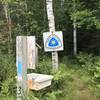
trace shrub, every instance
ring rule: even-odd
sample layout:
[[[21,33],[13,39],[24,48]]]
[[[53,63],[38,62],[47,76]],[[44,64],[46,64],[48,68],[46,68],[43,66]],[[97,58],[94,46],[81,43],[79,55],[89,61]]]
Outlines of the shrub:
[[[2,95],[8,95],[12,93],[14,94],[15,92],[14,88],[15,90],[15,79],[16,71],[15,62],[13,56],[9,55],[1,55],[0,62],[0,81],[1,91]]]
[[[37,67],[36,70],[38,73],[50,74],[52,71],[52,63],[50,58],[46,57],[44,58],[40,61],[39,62]]]
[[[98,95],[98,90],[100,93],[100,57],[91,55],[92,54],[80,53],[77,57],[78,60],[80,65],[83,69],[84,70],[87,72],[88,72],[89,76],[87,77],[91,77],[90,78],[89,82],[90,80],[90,84],[89,84],[92,89],[93,90],[95,95],[97,99],[98,100],[100,100],[97,98],[100,98],[100,95]],[[86,77],[85,78],[86,80]]]

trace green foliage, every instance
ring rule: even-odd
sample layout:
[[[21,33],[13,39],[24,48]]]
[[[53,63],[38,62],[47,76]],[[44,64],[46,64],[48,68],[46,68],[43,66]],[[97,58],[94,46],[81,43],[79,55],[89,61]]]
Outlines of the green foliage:
[[[94,91],[97,90],[97,91],[100,90],[100,57],[94,57],[93,55],[84,53],[80,53],[77,57],[78,60],[80,64],[80,67],[84,69],[83,70],[85,69],[86,73],[87,71],[90,78],[89,81],[92,81],[88,84],[91,85],[91,83],[94,87]]]
[[[78,43],[79,45],[78,44],[78,49],[84,51],[89,51],[95,49],[97,50],[91,51],[91,52],[99,54],[99,42],[100,35],[99,37],[100,22],[99,18],[100,16],[99,11],[100,13],[99,4],[100,4],[99,0],[93,1],[89,1],[87,4],[87,1],[77,0],[75,0],[75,4],[74,5],[74,0],[65,0],[61,2],[61,0],[54,0],[54,8],[55,22],[56,30],[62,30],[64,35],[65,50],[64,53],[65,55],[67,51],[67,54],[72,53],[73,47],[72,30],[73,30],[72,26],[72,22],[75,17],[77,20],[77,26],[79,29],[77,30],[80,35],[78,35],[78,41],[83,40],[81,45]],[[1,0],[0,22],[0,26],[2,30],[2,33],[0,30],[0,44],[2,53],[7,53],[8,51],[8,45],[10,44],[11,49],[15,54],[15,42],[16,36],[21,35],[34,35],[38,38],[37,39],[36,41],[43,47],[42,37],[42,33],[46,31],[48,31],[48,23],[46,13],[45,0],[44,1],[40,0],[35,1],[31,0],[30,1],[26,0]],[[11,32],[12,30],[11,37],[11,44],[9,41],[8,26],[4,10],[3,5],[2,5],[4,1],[7,2],[8,2],[9,9],[9,13],[11,18]],[[81,48],[84,48],[84,44],[86,46],[88,45],[84,43],[83,37],[86,38],[88,37],[92,44],[85,48],[85,50],[83,49]],[[92,38],[88,36],[89,33],[94,38]],[[82,33],[86,33],[87,35],[81,35]],[[74,9],[74,6],[76,6],[76,9]],[[92,47],[91,49],[91,45],[93,45]]]
[[[91,58],[92,60],[92,56],[91,56],[87,54],[82,54],[81,52],[80,56],[84,59],[80,60],[82,59],[80,57],[76,59],[74,58],[64,57],[63,59],[63,63],[60,64],[59,70],[55,73],[50,72],[54,75],[52,76],[54,76],[53,81],[51,86],[47,88],[42,90],[38,93],[36,93],[36,97],[37,97],[41,100],[42,97],[42,100],[52,100],[50,99],[55,100],[98,100],[100,99],[95,99],[94,95],[92,94],[93,92],[96,93],[98,93],[96,92],[98,91],[93,89],[97,86],[91,81],[90,80],[92,79],[91,75],[87,74],[90,73],[90,70],[87,70],[86,66],[88,66],[88,64],[84,65],[84,67],[79,67],[80,64],[82,63],[82,64],[85,63],[85,59],[89,59]],[[48,74],[48,71],[49,67],[48,66],[46,70]],[[44,60],[44,62],[46,61],[48,63],[51,61]],[[43,69],[42,68],[41,66],[40,69]],[[40,71],[43,72],[41,71],[45,72],[43,70]],[[95,95],[96,97],[97,95],[95,93]],[[69,62],[69,63],[67,62],[68,60]],[[80,63],[78,61],[81,61]],[[74,62],[76,62],[77,60],[77,63]],[[94,84],[94,86],[92,85]]]
[[[41,73],[54,75],[54,78],[51,86],[42,90],[38,92],[32,92],[29,97],[28,99],[30,100],[34,99],[39,100],[52,100],[50,99],[57,100],[80,100],[84,97],[84,100],[89,99],[88,95],[91,97],[95,95],[96,99],[99,100],[100,98],[100,57],[92,56],[94,55],[84,53],[80,53],[76,58],[76,60],[73,56],[73,58],[67,57],[67,54],[72,54],[73,47],[72,30],[73,30],[72,26],[72,22],[76,17],[78,30],[78,50],[81,51],[85,51],[92,52],[96,54],[100,54],[100,29],[100,13],[100,0],[91,0],[87,2],[87,0],[81,1],[83,0],[75,0],[76,2],[72,0],[64,0],[63,5],[61,1],[62,0],[53,0],[54,4],[54,11],[56,27],[56,30],[62,30],[63,32],[64,38],[65,50],[62,54],[61,56],[63,57],[61,64],[59,65],[60,67],[57,73],[53,73],[52,71],[52,67],[51,60],[49,57],[39,58],[41,59],[37,67],[36,72]],[[1,26],[0,33],[0,94],[2,93],[3,96],[8,96],[0,98],[2,100],[13,100],[14,98],[8,95],[13,94],[14,96],[16,88],[15,83],[16,70],[15,63],[15,44],[16,36],[21,35],[35,35],[37,39],[36,41],[43,47],[42,37],[42,33],[46,31],[48,31],[48,24],[46,12],[45,1],[41,0],[1,0],[0,3],[0,28]],[[8,3],[10,16],[11,18],[11,32],[12,30],[11,39],[11,43],[9,42],[8,25],[5,14],[3,6],[4,3]],[[12,55],[14,54],[14,58],[13,56],[9,55],[5,55],[8,53],[8,45],[11,44]],[[76,6],[76,9],[74,9],[74,6]],[[94,97],[92,98],[95,100]],[[90,43],[91,45],[88,44]],[[42,53],[41,51],[40,54]]]
[[[0,73],[0,80],[1,94],[4,95],[14,94],[15,92],[15,79],[16,71],[15,62],[13,56],[7,55],[1,55],[0,60],[0,70],[1,68]]]
[[[39,91],[33,91],[29,92],[27,99],[28,100],[34,100],[32,99],[39,100],[75,100],[99,100],[99,81],[100,83],[99,79],[100,75],[99,71],[100,65],[100,57],[94,57],[93,55],[84,53],[80,53],[77,57],[77,59],[73,57],[64,57],[62,61],[64,63],[60,63],[59,66],[59,70],[55,73],[52,72],[51,67],[51,62],[50,58],[46,57],[41,60],[38,65],[37,72],[42,73],[48,74],[52,74],[54,77],[51,86],[50,86],[47,88],[43,89]],[[4,80],[0,81],[2,82],[1,87],[1,92],[3,100],[7,100],[6,99],[5,95],[6,96],[11,94],[11,91],[15,91],[14,88],[15,83],[12,81],[14,81],[14,77],[12,74],[10,78],[6,77]],[[6,63],[5,64],[13,58],[12,56],[9,60],[5,59],[6,61]],[[9,73],[11,71],[12,69],[9,69]],[[11,99],[12,100],[13,100],[12,96]],[[9,64],[5,65],[8,66],[8,65]],[[10,98],[9,96],[8,100]],[[11,66],[10,62],[9,63]]]
[[[99,88],[100,90],[100,83],[99,85],[100,81],[100,57],[98,57],[95,59],[95,63],[94,68],[95,66],[94,74],[93,78],[95,83],[96,83],[97,88]]]
[[[93,65],[92,66],[93,62],[93,59],[91,54],[89,55],[85,53],[79,53],[81,54],[77,55],[77,58],[82,68],[83,67],[84,67],[91,70],[91,69]]]
[[[6,79],[2,84],[1,90],[1,94],[6,96],[10,95],[10,90],[11,92],[10,87],[10,86],[14,87],[12,86],[13,84],[12,85],[13,80],[12,78],[10,79],[9,77],[7,81]]]
[[[78,28],[82,28],[81,27],[86,25],[87,28],[91,28],[93,26],[97,26],[95,27],[99,28],[99,22],[98,21],[100,20],[96,19],[96,18],[93,14],[93,12],[86,9],[86,10],[74,12],[71,16],[71,18],[73,21],[75,17],[77,25]]]
[[[13,96],[9,96],[3,97],[5,96],[1,97],[0,96],[0,100],[16,100]]]
[[[8,78],[13,78],[11,77],[15,76],[16,72],[15,68],[16,68],[15,64],[15,60],[14,60],[13,56],[9,55],[1,55],[0,60],[0,70],[1,68],[0,73],[1,81],[6,80]],[[6,74],[5,75],[5,73],[6,73]]]
[[[93,55],[84,53],[80,53],[77,57],[78,60],[81,66],[82,67],[86,69],[91,73],[89,74],[92,74],[94,78],[100,78],[100,57],[93,57]]]
[[[58,90],[56,91],[54,91],[50,93],[47,93],[46,96],[45,100],[59,100],[57,98],[61,93],[62,95],[62,91]]]
[[[36,71],[37,69],[37,72],[46,74],[51,72],[52,70],[52,63],[50,58],[49,57],[45,57],[47,58],[43,58],[42,61],[41,59],[38,65]]]
[[[39,100],[35,95],[34,97],[34,93],[30,91],[29,92],[26,98],[28,98],[25,100]]]

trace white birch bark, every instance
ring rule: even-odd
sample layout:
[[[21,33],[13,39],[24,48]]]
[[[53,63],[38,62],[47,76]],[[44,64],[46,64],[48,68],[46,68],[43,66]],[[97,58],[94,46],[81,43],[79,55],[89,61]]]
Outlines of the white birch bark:
[[[49,26],[49,31],[51,32],[55,32],[55,23],[53,9],[53,1],[51,0],[46,0],[47,13]],[[52,64],[53,70],[54,72],[58,70],[58,53],[54,51],[53,53],[52,51]]]
[[[76,16],[74,16],[73,23],[73,50],[75,56],[77,53],[77,29],[76,20]],[[73,0],[73,8],[74,14],[76,11],[76,2],[77,1]]]
[[[74,50],[74,55],[78,54],[77,53],[77,31],[76,24],[76,20],[74,18],[73,25],[73,38]]]
[[[9,9],[8,3],[4,3],[4,7],[3,5],[5,14],[8,27],[8,32],[9,30],[8,34],[9,32],[8,38],[8,42],[9,40],[8,45],[8,53],[11,54],[11,45],[12,39],[11,32],[12,34],[11,23],[11,19]]]

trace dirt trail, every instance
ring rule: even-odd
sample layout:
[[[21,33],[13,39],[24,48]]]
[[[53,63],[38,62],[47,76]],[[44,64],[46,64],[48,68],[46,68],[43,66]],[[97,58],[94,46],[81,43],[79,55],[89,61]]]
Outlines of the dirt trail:
[[[83,82],[84,81],[78,78],[74,78],[73,82],[71,84],[73,89],[72,94],[72,98],[71,96],[70,100],[96,100],[94,96],[93,96],[91,91],[87,88],[87,85]]]

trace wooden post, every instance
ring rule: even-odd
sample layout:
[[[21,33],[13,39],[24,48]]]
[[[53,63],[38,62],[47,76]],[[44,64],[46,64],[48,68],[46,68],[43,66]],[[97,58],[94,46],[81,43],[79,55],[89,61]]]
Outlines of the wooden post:
[[[36,52],[35,57],[36,67],[38,64],[38,47],[35,47],[36,51],[35,49]]]
[[[51,0],[46,0],[47,13],[49,25],[49,31],[51,32],[55,32],[55,24],[53,10],[53,6],[52,8],[53,4],[52,5],[53,1]],[[53,51],[52,54],[52,63],[53,71],[57,71],[58,69],[58,55],[57,51]]]
[[[27,83],[28,85],[27,78],[27,69],[35,69],[36,57],[35,59],[36,55],[35,40],[35,36],[17,36],[16,41],[16,59],[17,73],[17,77],[18,75],[17,80],[17,100],[27,100],[27,87],[28,89]]]
[[[22,38],[21,37],[17,37],[16,40],[16,60],[17,74],[17,100],[22,100],[22,49],[21,51],[22,45]]]
[[[58,53],[56,52],[52,52],[52,61],[53,71],[57,71],[58,69]]]
[[[22,48],[22,63],[23,61],[22,66],[22,88],[23,92],[22,90],[23,99],[26,100],[28,100],[24,97],[27,97],[27,37],[23,36],[22,39],[22,45],[23,43]]]
[[[24,99],[25,100],[24,96],[25,98],[27,91],[27,38],[23,36],[18,36],[16,39],[16,59],[17,73],[17,77],[18,75],[17,80],[17,100],[23,100]]]

